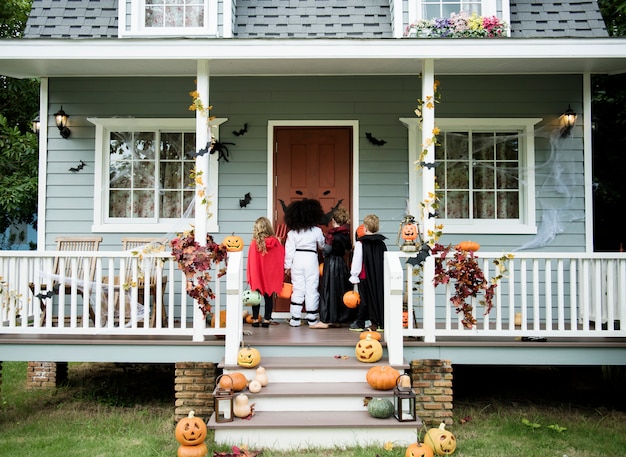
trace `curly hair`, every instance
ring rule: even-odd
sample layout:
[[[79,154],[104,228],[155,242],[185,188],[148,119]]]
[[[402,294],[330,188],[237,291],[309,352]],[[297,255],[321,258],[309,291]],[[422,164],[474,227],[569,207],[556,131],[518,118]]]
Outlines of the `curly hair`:
[[[270,221],[265,217],[259,217],[255,222],[253,230],[252,238],[256,241],[258,251],[264,254],[267,253],[267,248],[265,243],[265,239],[270,236],[274,236],[275,234],[272,226]]]
[[[334,210],[331,216],[331,217],[337,224],[342,225],[347,224],[349,221],[349,213],[347,209],[343,207],[339,207]]]
[[[318,225],[324,216],[321,204],[318,200],[312,199],[304,199],[292,202],[286,209],[284,219],[286,224],[289,229],[298,231],[310,229],[310,228]]]

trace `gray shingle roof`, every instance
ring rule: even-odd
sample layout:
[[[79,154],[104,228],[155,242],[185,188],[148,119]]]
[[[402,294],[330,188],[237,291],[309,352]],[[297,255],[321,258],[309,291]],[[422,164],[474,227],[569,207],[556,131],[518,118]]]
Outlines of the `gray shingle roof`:
[[[353,37],[364,38],[392,38],[392,27],[389,0],[297,0],[237,0],[235,36],[239,38],[349,38]]]
[[[118,34],[118,13],[117,8],[118,0],[33,0],[30,16],[27,22],[24,35],[25,38],[116,38]]]
[[[532,38],[583,37],[607,37],[608,33],[599,9],[596,0],[558,0],[548,1],[526,0],[511,1],[511,21],[510,25],[512,37]]]
[[[389,0],[237,0],[234,34],[236,38],[390,38],[392,34],[392,21]],[[32,9],[24,34],[24,38],[116,38],[118,34],[118,0],[33,0]],[[605,25],[595,0],[556,0],[548,1],[526,0],[511,0],[511,36],[522,38],[590,37],[608,37]]]

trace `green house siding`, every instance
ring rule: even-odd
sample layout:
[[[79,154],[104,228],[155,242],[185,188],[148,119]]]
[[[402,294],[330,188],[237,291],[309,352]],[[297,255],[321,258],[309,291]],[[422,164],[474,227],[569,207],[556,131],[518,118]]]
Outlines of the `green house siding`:
[[[409,173],[417,173],[408,159],[408,130],[398,119],[413,117],[421,89],[421,81],[418,75],[394,77],[216,77],[211,79],[209,99],[213,115],[229,120],[220,127],[220,141],[231,143],[229,162],[220,162],[218,218],[220,233],[214,234],[217,241],[233,232],[250,239],[253,220],[267,213],[267,125],[270,120],[349,120],[358,122],[359,216],[374,212],[381,217],[381,231],[387,236],[390,249],[395,249],[398,227],[407,206]],[[56,78],[49,81],[49,112],[54,113],[61,105],[70,116],[71,139],[63,139],[57,134],[52,116],[47,120],[49,129],[46,196],[46,248],[53,248],[55,236],[90,233],[93,219],[95,128],[86,118],[127,117],[192,118],[190,91],[195,90],[194,75],[187,78]],[[559,115],[569,106],[582,107],[582,77],[557,75],[468,77],[439,76],[442,99],[436,106],[436,117],[501,118],[541,118],[535,138],[536,178],[536,219],[539,226],[546,214],[555,215],[562,230],[544,250],[583,250],[585,231],[582,124],[581,115],[564,150],[558,150],[558,167],[546,167],[552,153],[550,138],[559,128]],[[491,235],[471,234],[488,251],[511,251],[532,240],[535,236],[513,234]],[[103,233],[102,250],[119,250],[122,233]],[[254,198],[247,208],[240,208],[238,202],[247,191]],[[443,235],[443,244],[463,240],[463,234]],[[373,145],[365,137],[366,132],[387,142],[384,146]],[[237,137],[232,132],[241,128],[246,122],[249,129],[245,135]],[[69,172],[82,159],[87,165],[78,173]],[[147,232],[151,237],[164,234]]]

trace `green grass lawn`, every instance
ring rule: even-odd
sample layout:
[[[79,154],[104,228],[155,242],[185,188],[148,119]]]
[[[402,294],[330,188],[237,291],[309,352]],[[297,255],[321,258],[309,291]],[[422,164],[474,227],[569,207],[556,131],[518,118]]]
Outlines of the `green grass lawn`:
[[[176,456],[179,447],[174,435],[174,374],[172,366],[123,365],[119,364],[70,364],[68,385],[54,389],[29,391],[25,388],[26,362],[3,362],[2,367],[0,418],[0,456],[23,457],[144,457]],[[589,379],[578,376],[578,389],[560,373],[548,377],[529,371],[526,378],[518,373],[496,376],[494,370],[476,370],[472,374],[460,369],[455,378],[454,425],[447,427],[457,438],[457,457],[626,457],[626,412],[623,407],[624,371],[618,369],[617,384],[592,386]],[[392,448],[308,449],[295,452],[261,450],[264,457],[322,457],[329,456],[352,457],[403,457],[408,443],[390,443]],[[232,449],[214,446],[209,432],[209,456],[233,454]],[[507,382],[510,388],[495,388]],[[611,402],[610,394],[613,387],[615,401]],[[546,393],[537,392],[538,387]]]

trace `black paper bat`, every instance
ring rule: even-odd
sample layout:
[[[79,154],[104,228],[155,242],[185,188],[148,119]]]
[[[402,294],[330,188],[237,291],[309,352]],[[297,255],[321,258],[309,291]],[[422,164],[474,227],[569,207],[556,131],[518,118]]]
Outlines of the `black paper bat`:
[[[428,215],[429,220],[430,218],[434,218],[439,216],[439,214],[436,210],[435,212],[429,212]]]
[[[212,153],[219,152],[218,160],[223,159],[227,162],[229,162],[228,158],[229,152],[227,145],[234,145],[234,143],[229,143],[225,142],[223,143],[216,141],[211,145],[209,141],[205,147],[200,149],[194,156],[195,157],[203,156],[208,152]]]
[[[414,267],[421,266],[426,259],[430,254],[430,248],[427,243],[423,243],[420,248],[415,257],[411,257],[407,260],[407,264],[411,264]]]
[[[420,166],[424,167],[429,169],[437,167],[440,164],[436,162],[428,163],[424,162],[420,162]]]
[[[76,167],[74,167],[70,168],[69,171],[74,173],[78,172],[83,169],[86,165],[81,159],[80,162]]]
[[[37,294],[36,297],[42,300],[45,299],[51,298],[56,294],[58,294],[59,288],[60,286],[61,285],[57,284],[53,286],[53,289],[44,293],[44,292]]]
[[[366,132],[366,137],[370,142],[371,143],[375,145],[381,146],[387,143],[385,142],[387,141],[380,139],[382,140],[376,139],[378,138],[373,137],[371,133]]]
[[[241,136],[247,133],[247,123],[245,123],[242,129],[241,129],[237,131],[232,131],[233,135],[237,136]]]
[[[240,209],[241,208],[243,208],[247,206],[250,202],[252,200],[251,195],[250,193],[246,193],[244,196],[244,198],[239,200]]]

